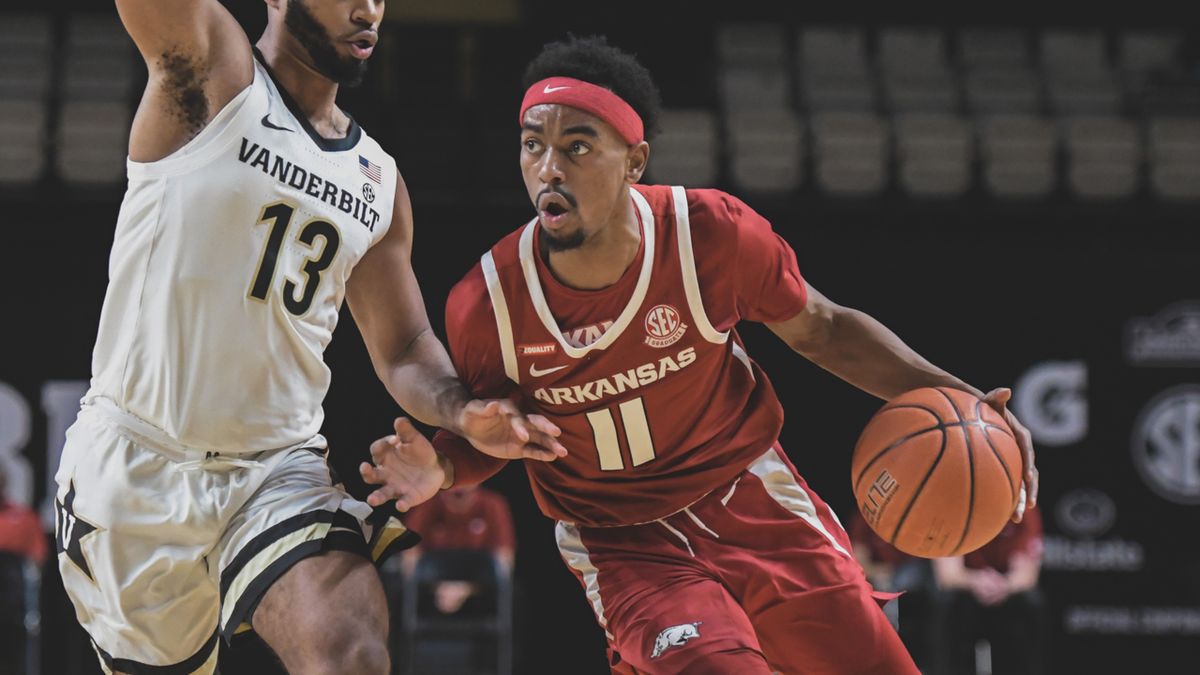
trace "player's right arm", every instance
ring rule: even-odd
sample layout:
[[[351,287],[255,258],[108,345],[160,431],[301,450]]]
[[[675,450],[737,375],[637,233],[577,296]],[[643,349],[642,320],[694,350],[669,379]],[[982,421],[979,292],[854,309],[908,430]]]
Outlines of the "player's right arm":
[[[141,163],[161,160],[179,149],[200,132],[220,110],[253,80],[253,57],[249,41],[234,17],[216,0],[116,0],[116,7],[123,23],[146,63],[148,70],[148,82],[132,126],[129,144],[130,158]]]

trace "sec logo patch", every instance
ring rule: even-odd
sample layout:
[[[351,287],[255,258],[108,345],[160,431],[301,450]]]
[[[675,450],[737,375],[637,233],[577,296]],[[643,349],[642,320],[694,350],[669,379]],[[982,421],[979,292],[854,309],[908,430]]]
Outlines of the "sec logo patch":
[[[688,327],[681,319],[680,313],[672,305],[660,304],[651,309],[645,317],[644,325],[647,335],[644,343],[657,348],[662,348],[672,345],[681,339]]]

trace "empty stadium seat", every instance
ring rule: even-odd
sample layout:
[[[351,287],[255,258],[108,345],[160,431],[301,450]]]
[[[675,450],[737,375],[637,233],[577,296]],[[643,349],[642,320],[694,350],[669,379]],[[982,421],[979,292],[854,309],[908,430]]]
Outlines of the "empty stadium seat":
[[[966,29],[960,35],[958,41],[958,54],[963,73],[966,107],[975,114],[1020,113],[1028,114],[1039,112],[1041,107],[1041,80],[1032,67],[1027,36],[1023,31],[1002,29]]]
[[[1041,110],[1041,85],[1036,74],[1031,68],[1023,69],[980,69],[967,73],[965,83],[966,95],[969,109],[977,114],[992,114],[1015,113],[1033,114]]]
[[[718,150],[717,121],[714,113],[706,110],[682,109],[668,109],[663,111],[660,124],[662,131],[654,141],[648,172],[656,182],[682,185],[688,187],[710,187],[716,184],[718,177]]]
[[[51,78],[51,56],[52,26],[48,15],[9,13],[0,13],[0,100],[27,100],[44,98],[49,91]]]
[[[125,102],[68,102],[63,107],[57,137],[56,169],[59,175],[68,182],[90,185],[114,184],[124,179],[128,134],[131,121],[131,110]]]
[[[1130,120],[1113,116],[1073,116],[1062,120],[1064,145],[1066,149],[1068,183],[1075,194],[1085,198],[1110,198],[1129,197],[1138,190],[1142,155],[1142,147],[1136,126]]]
[[[958,60],[964,69],[988,68],[1026,68],[1030,62],[1028,38],[1024,31],[1013,29],[979,28],[966,28],[959,33],[957,43]]]
[[[977,126],[979,152],[984,164],[984,178],[986,186],[996,196],[1008,198],[1028,198],[1048,195],[1055,187],[1057,182],[1056,160],[1057,138],[1054,126],[1048,119],[1030,115],[995,115],[979,120]]]
[[[74,15],[68,23],[62,91],[66,100],[128,101],[133,93],[136,65],[132,43],[115,15]]]
[[[974,153],[972,134],[967,121],[957,115],[941,114],[911,114],[898,117],[894,125],[896,152],[900,183],[908,193],[922,197],[948,197],[960,195],[968,189],[971,179],[971,170]]]
[[[41,101],[0,100],[0,184],[17,185],[26,185],[37,181],[43,174],[46,162],[45,145],[45,106]]]
[[[846,196],[866,196],[880,193],[887,184],[889,149],[885,120],[877,115],[866,113],[820,113],[813,116],[811,122],[816,179],[821,188],[833,195]]]
[[[1181,68],[1180,52],[1183,41],[1182,34],[1175,31],[1127,31],[1120,34],[1118,41],[1118,67],[1126,82],[1139,83],[1152,73],[1165,71],[1174,72]]]
[[[23,51],[33,48],[38,49],[49,46],[53,30],[50,15],[46,14],[21,13],[13,12],[1,12],[0,17],[0,48],[7,50],[19,49]]]
[[[717,56],[719,65],[732,66],[744,66],[778,68],[782,69],[788,63],[787,52],[786,35],[782,26],[764,23],[756,24],[730,24],[719,27],[717,34]]]
[[[789,108],[791,99],[789,75],[781,68],[741,66],[721,68],[717,75],[721,106],[726,111],[781,110]]]
[[[1152,118],[1148,124],[1148,157],[1150,164],[1150,177],[1151,185],[1159,196],[1169,200],[1200,199],[1200,117],[1181,118],[1173,117]]]
[[[797,37],[798,47],[797,53],[799,78],[804,106],[811,111],[874,111],[877,102],[874,76],[866,51],[866,38],[862,30],[857,28],[810,27],[801,29]]]
[[[750,192],[777,193],[790,192],[798,187],[803,179],[804,133],[800,121],[791,111],[770,111],[744,112],[731,115],[728,120],[728,132],[731,178],[738,187]]]
[[[958,107],[957,84],[948,66],[943,35],[939,29],[888,28],[881,32],[879,42],[879,69],[882,74],[882,87],[887,108],[895,112],[950,112]]]
[[[1076,31],[1054,30],[1045,32],[1041,37],[1042,64],[1047,78],[1047,94],[1051,107],[1060,114],[1111,114],[1119,111],[1122,102],[1114,71],[1109,64],[1104,35],[1099,31]]]
[[[1127,99],[1135,111],[1150,115],[1200,114],[1200,84],[1184,65],[1182,56],[1183,36],[1177,31],[1127,31],[1120,34],[1118,41],[1118,69]]]

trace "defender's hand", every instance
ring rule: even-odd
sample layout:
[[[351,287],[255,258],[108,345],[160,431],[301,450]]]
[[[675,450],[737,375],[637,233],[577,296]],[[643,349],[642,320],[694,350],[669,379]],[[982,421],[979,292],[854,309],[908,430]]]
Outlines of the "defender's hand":
[[[1039,474],[1035,462],[1035,455],[1030,432],[1007,408],[1007,403],[1013,394],[1009,388],[999,388],[988,392],[982,400],[1001,415],[1012,430],[1022,454],[1023,466],[1023,481],[1017,506],[1012,518],[1013,522],[1021,522],[1026,510],[1036,505],[1039,487]]]
[[[367,503],[376,508],[394,498],[398,510],[403,512],[433,497],[443,486],[447,474],[432,444],[405,418],[397,418],[394,423],[395,434],[377,440],[371,444],[370,451],[374,465],[364,461],[359,468],[361,476],[369,484],[382,486],[368,496]]]
[[[537,414],[524,415],[512,401],[502,399],[484,401],[475,399],[464,406],[458,421],[462,436],[484,454],[503,459],[530,459],[542,461],[552,461],[567,455],[567,449],[556,440],[562,431],[546,418]]]

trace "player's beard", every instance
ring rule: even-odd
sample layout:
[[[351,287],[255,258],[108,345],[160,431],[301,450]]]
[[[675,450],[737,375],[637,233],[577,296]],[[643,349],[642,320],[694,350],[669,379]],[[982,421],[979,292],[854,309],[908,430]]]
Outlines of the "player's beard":
[[[328,32],[316,19],[302,0],[288,0],[287,9],[285,16],[285,26],[307,52],[312,60],[314,68],[325,77],[341,86],[352,87],[361,84],[367,69],[367,61],[339,55]]]
[[[540,239],[548,252],[561,252],[579,248],[586,242],[586,236],[582,228],[577,229],[569,233],[553,233],[543,226]]]

